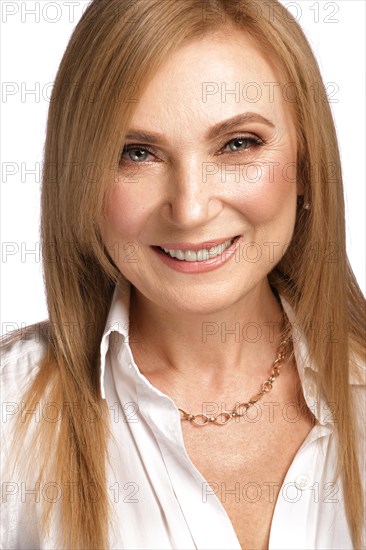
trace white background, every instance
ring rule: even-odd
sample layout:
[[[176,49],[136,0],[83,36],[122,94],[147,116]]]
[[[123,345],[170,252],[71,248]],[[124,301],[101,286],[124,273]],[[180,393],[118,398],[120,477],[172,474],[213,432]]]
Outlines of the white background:
[[[2,170],[1,193],[1,231],[2,249],[1,312],[2,332],[47,318],[39,248],[39,198],[40,184],[38,175],[25,172],[36,168],[39,175],[42,158],[49,96],[54,78],[71,33],[87,4],[86,0],[76,1],[17,1],[9,2],[2,0],[1,5],[1,77],[2,81],[1,116],[1,166]],[[292,2],[281,0],[295,16],[305,31],[318,59],[325,83],[335,83],[337,89],[331,105],[335,118],[342,158],[347,210],[347,237],[348,255],[361,288],[365,294],[365,30],[365,0],[339,0],[335,2],[303,0]],[[37,90],[32,95],[28,90]]]

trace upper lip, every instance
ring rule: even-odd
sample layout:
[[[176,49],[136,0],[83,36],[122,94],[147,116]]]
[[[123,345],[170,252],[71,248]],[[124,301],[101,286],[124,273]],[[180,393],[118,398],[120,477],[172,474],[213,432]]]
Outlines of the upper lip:
[[[199,243],[178,242],[172,243],[166,243],[157,245],[164,249],[175,250],[190,250],[194,251],[204,249],[209,249],[225,242],[231,240],[235,238],[235,236],[229,236],[225,238],[213,239]]]

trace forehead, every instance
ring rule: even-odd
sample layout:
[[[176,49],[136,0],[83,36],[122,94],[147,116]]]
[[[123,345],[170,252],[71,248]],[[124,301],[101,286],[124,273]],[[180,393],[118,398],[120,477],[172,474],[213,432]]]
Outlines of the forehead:
[[[229,118],[241,112],[256,112],[270,119],[275,124],[284,125],[290,121],[290,109],[283,97],[283,87],[280,83],[272,64],[244,31],[236,30],[229,34],[209,35],[186,44],[170,56],[148,84],[139,99],[137,107],[131,121],[131,125],[147,126],[152,130],[158,126],[161,131],[168,131],[172,125],[182,124],[190,129],[198,123],[207,127],[225,118]]]

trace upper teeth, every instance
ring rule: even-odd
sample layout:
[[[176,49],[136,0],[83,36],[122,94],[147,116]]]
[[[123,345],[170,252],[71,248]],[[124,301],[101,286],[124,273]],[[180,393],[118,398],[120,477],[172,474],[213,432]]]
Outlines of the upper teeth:
[[[162,249],[172,257],[178,259],[192,262],[197,261],[204,261],[223,253],[226,249],[230,247],[234,239],[230,239],[226,241],[209,249],[204,248],[198,251],[173,249],[173,250],[164,248]]]

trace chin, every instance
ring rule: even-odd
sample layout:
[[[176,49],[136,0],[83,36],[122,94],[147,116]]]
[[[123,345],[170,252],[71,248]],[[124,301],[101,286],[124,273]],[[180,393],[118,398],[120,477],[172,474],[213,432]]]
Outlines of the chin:
[[[206,283],[199,287],[194,288],[190,287],[176,291],[169,291],[160,292],[154,301],[158,304],[165,310],[171,313],[180,313],[202,315],[206,314],[209,315],[217,313],[224,310],[244,298],[251,288],[246,289],[242,288],[241,292],[238,292],[238,287],[224,288],[220,285],[210,286]]]

